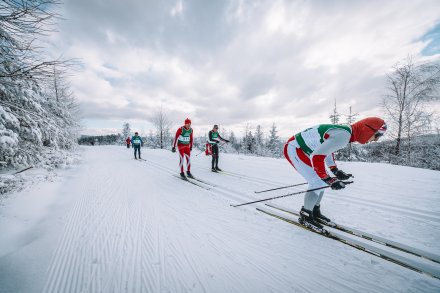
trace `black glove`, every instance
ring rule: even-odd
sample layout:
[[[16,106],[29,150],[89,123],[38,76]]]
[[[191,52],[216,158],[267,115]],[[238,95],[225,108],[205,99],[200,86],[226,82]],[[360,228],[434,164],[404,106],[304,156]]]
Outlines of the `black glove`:
[[[190,147],[190,153],[192,151],[192,147]]]
[[[226,143],[230,143],[230,141],[229,140],[225,140]]]
[[[339,190],[345,188],[345,183],[339,180],[335,177],[330,177],[330,176],[321,180],[323,180],[325,182],[329,185],[330,185],[333,190]]]
[[[176,152],[176,148],[174,147],[172,147],[172,152],[175,153]]]
[[[347,180],[351,177],[353,177],[352,174],[348,174],[339,169],[335,167],[336,168],[332,168],[331,170],[336,177],[337,179],[342,180]]]

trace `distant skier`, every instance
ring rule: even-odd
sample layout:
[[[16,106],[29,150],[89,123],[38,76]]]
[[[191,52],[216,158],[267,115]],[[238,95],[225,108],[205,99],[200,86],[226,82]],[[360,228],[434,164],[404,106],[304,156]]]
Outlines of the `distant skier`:
[[[140,150],[143,145],[143,143],[142,139],[138,134],[138,132],[135,132],[135,135],[131,138],[132,146],[134,149],[134,156],[136,160],[137,158],[136,153],[138,153],[139,159],[143,159],[141,157],[141,152]]]
[[[180,176],[184,179],[186,179],[183,166],[185,158],[187,162],[187,170],[186,175],[190,178],[194,178],[190,171],[191,164],[190,163],[190,155],[192,150],[193,140],[193,130],[191,127],[191,121],[188,117],[184,122],[184,126],[180,127],[176,132],[175,138],[173,142],[172,152],[176,152],[176,143],[179,152],[179,156],[180,160],[179,164],[180,168]]]
[[[295,135],[288,140],[284,148],[284,154],[286,158],[292,165],[306,180],[309,184],[309,189],[317,188],[330,185],[332,189],[337,190],[345,188],[345,184],[341,181],[349,179],[352,175],[348,174],[337,168],[334,158],[333,152],[343,148],[349,143],[356,142],[363,144],[378,140],[384,134],[387,129],[385,122],[380,118],[374,117],[370,117],[361,120],[351,125],[344,125],[322,124],[307,129]],[[321,229],[322,227],[317,220],[330,221],[330,219],[321,214],[320,207],[320,203],[324,193],[323,189],[306,193],[304,199],[304,205],[301,210],[299,219],[301,223],[307,222]],[[330,176],[325,169],[327,165],[335,177]]]
[[[218,125],[214,125],[212,130],[208,132],[208,138],[207,143],[210,145],[212,157],[212,169],[210,169],[214,172],[221,171],[223,171],[218,167],[219,153],[218,143],[223,142],[229,143],[229,140],[225,139],[224,139],[219,135],[218,130]]]
[[[131,141],[130,137],[127,137],[126,142],[127,148],[130,148]]]

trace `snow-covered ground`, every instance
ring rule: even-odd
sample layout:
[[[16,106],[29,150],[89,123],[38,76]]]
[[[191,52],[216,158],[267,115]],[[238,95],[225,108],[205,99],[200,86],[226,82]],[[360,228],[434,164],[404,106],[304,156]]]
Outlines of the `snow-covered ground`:
[[[115,146],[83,147],[83,162],[62,172],[51,182],[42,182],[2,199],[0,209],[0,292],[440,292],[440,280],[416,272],[258,212],[255,208],[265,204],[257,204],[234,208],[229,205],[280,195],[304,189],[300,187],[258,194],[256,190],[303,182],[303,180],[285,160],[221,154],[220,167],[233,173],[217,174],[210,172],[210,157],[193,156],[192,174],[216,186],[206,190],[171,176],[178,173],[178,157],[169,151],[142,149],[143,162],[134,160],[131,149]],[[339,223],[440,255],[440,172],[382,164],[340,162],[339,168],[355,175],[355,183],[340,191],[327,190],[322,203],[322,212]],[[296,209],[301,208],[303,196],[299,195],[272,201],[278,205]]]

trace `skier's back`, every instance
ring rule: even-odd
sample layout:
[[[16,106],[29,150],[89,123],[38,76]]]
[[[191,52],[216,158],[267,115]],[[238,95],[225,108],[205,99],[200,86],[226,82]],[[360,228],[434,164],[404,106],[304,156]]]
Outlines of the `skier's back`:
[[[338,150],[344,148],[348,143],[355,142],[365,144],[372,141],[376,141],[383,135],[386,130],[386,124],[381,118],[371,117],[359,121],[351,125],[343,125],[323,124],[312,127],[298,133],[289,139],[284,148],[284,154],[286,158],[295,169],[306,179],[309,184],[309,189],[313,189],[328,186],[335,190],[344,189],[345,185],[342,180],[346,180],[350,178],[352,174],[347,174],[337,168],[333,153]],[[320,228],[319,220],[329,221],[331,220],[321,214],[320,203],[324,193],[323,190],[306,192],[304,199],[304,205],[301,211],[301,215],[300,222],[305,221]],[[327,165],[335,177],[330,176],[325,169]]]

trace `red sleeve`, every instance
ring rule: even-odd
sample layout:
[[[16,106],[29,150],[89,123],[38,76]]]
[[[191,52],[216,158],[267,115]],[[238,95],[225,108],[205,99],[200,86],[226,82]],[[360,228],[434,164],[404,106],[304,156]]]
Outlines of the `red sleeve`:
[[[173,147],[176,147],[176,144],[178,140],[178,137],[181,135],[182,131],[181,126],[176,132],[175,138],[173,143]]]
[[[321,179],[328,177],[325,166],[325,162],[326,155],[314,155],[311,160],[312,162],[313,168],[314,170]]]
[[[192,129],[190,136],[190,148],[192,148],[193,142],[193,131]]]

